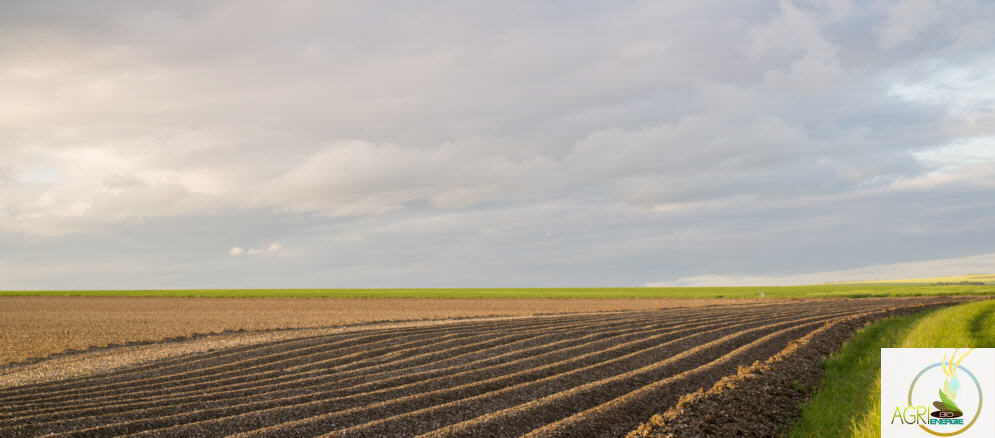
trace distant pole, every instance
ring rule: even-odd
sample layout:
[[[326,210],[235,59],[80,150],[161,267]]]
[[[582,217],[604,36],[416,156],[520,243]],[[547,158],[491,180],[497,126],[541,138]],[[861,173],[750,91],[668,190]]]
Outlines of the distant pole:
[[[761,298],[764,299],[765,297],[765,293],[762,289],[761,294]]]

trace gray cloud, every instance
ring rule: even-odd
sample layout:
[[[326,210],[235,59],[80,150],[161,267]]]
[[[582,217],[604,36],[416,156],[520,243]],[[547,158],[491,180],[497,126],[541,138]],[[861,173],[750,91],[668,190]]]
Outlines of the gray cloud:
[[[985,2],[900,1],[869,4],[828,1],[751,2],[509,4],[505,2],[404,2],[387,6],[369,2],[103,2],[73,3],[5,2],[0,12],[0,240],[0,288],[90,287],[435,286],[642,284],[702,276],[770,276],[990,253],[993,216],[995,85],[988,75],[995,53],[988,29],[995,25],[995,7]],[[231,257],[231,248],[264,249],[279,241],[278,257]]]

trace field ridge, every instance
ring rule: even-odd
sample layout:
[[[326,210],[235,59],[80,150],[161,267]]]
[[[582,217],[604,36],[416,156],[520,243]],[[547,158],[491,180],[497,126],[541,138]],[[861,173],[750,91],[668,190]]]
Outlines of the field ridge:
[[[0,436],[288,436],[428,436],[433,437],[486,436],[623,436],[653,414],[677,403],[680,395],[710,386],[744,366],[775,356],[793,343],[837,323],[858,318],[872,319],[885,315],[972,300],[964,297],[920,297],[756,302],[650,310],[465,321],[410,327],[385,327],[287,338],[180,356],[83,377],[8,387],[0,396]]]

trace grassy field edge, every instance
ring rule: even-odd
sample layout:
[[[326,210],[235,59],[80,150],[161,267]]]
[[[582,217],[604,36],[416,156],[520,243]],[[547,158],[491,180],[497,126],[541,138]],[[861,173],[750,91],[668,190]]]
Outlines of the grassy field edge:
[[[147,297],[282,298],[596,298],[760,298],[762,292],[768,298],[855,298],[885,296],[982,295],[995,295],[995,285],[879,285],[825,284],[825,285],[754,287],[631,287],[595,288],[566,287],[562,288],[464,288],[442,289],[200,289],[178,290],[65,290],[43,291],[0,291],[0,296],[143,296]]]
[[[887,319],[869,325],[861,330],[835,354],[824,362],[825,373],[820,388],[804,406],[801,417],[790,430],[789,437],[848,437],[859,438],[880,436],[880,349],[894,347],[932,347],[939,348],[971,346],[976,347],[995,347],[995,299],[926,311],[907,316]]]

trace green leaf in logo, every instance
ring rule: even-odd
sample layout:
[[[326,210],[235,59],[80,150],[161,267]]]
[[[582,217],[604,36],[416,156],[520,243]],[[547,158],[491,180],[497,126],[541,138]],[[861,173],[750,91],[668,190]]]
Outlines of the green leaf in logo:
[[[943,404],[947,407],[947,410],[952,411],[961,411],[959,407],[954,403],[952,399],[945,394],[944,391],[940,390],[939,395]]]

